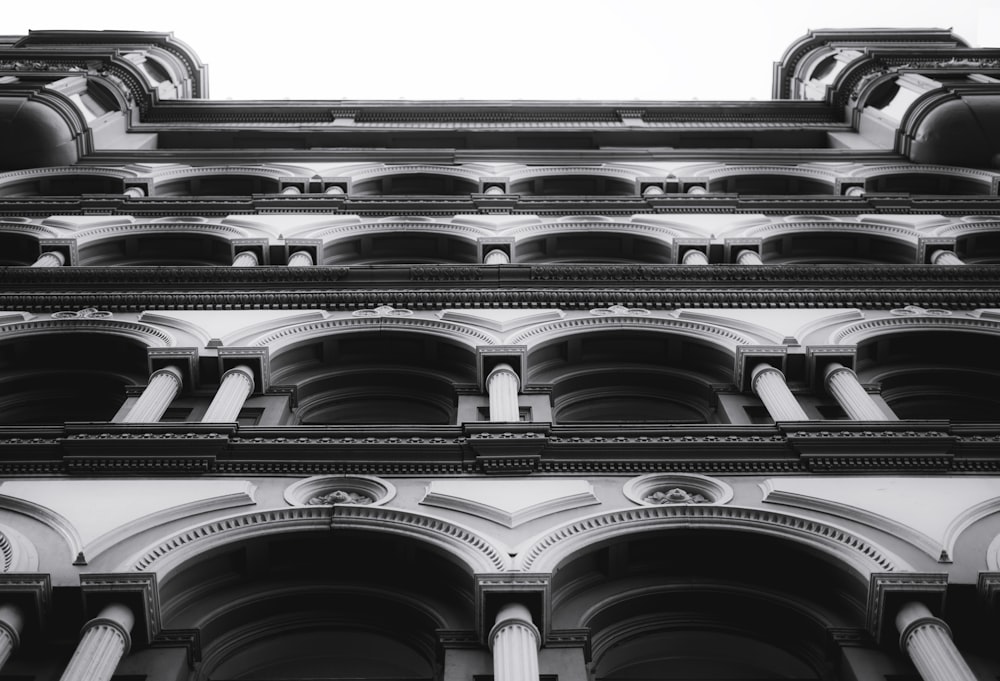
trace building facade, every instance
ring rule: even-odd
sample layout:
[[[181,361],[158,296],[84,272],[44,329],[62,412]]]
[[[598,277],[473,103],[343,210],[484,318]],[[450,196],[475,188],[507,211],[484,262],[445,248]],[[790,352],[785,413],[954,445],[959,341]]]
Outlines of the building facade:
[[[225,102],[208,100],[207,70],[192,50],[168,33],[38,31],[0,44],[0,680],[289,681],[293,680],[550,681],[970,681],[999,675],[997,596],[1000,580],[1000,126],[1000,49],[972,48],[948,30],[830,30],[808,32],[775,64],[772,102]]]

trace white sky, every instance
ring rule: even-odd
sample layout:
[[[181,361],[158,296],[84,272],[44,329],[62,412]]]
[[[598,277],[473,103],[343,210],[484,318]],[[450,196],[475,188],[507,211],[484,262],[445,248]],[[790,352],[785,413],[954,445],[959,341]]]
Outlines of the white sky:
[[[894,27],[949,27],[975,47],[1000,47],[1000,0],[538,0],[475,1],[469,0],[370,0],[262,3],[251,0],[171,0],[167,2],[108,3],[95,12],[95,5],[77,0],[39,0],[6,3],[0,19],[0,32],[13,36],[31,29],[119,29],[169,31],[192,47],[210,67],[210,94],[213,99],[485,99],[741,100],[770,98],[772,63],[780,58],[786,47],[810,28],[889,26]]]

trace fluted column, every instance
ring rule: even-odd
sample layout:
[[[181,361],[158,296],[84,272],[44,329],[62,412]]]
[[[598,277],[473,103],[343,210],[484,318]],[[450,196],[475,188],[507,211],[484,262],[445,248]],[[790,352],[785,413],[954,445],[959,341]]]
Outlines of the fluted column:
[[[290,195],[296,195],[302,193],[298,187],[294,186],[286,186],[281,190],[281,194]]]
[[[236,420],[247,398],[252,392],[254,388],[253,370],[245,365],[240,365],[224,373],[217,392],[201,421],[203,422],[216,423],[232,422]]]
[[[875,402],[860,384],[855,373],[850,369],[839,363],[833,362],[824,369],[825,387],[852,420],[866,421],[882,421],[890,418]]]
[[[749,249],[743,249],[738,254],[736,258],[736,263],[740,265],[762,265],[763,263],[758,253]]]
[[[0,604],[0,670],[3,666],[20,643],[20,637],[24,621],[23,614],[19,608],[11,604]]]
[[[962,260],[951,250],[940,249],[933,252],[930,259],[932,264],[939,265],[965,265],[966,263]]]
[[[130,633],[134,623],[134,615],[128,607],[119,603],[114,603],[105,607],[97,617],[87,622],[83,629],[81,639],[68,665],[62,675],[60,681],[110,681],[120,660],[129,650],[131,643]]]
[[[924,681],[976,681],[976,678],[955,646],[948,625],[942,620],[932,615],[926,606],[918,602],[909,602],[902,606],[897,614],[895,622],[900,634],[900,647],[908,655]]]
[[[62,253],[55,251],[50,251],[41,254],[31,266],[32,267],[62,267],[65,263],[65,257]]]
[[[141,395],[121,422],[128,423],[149,423],[158,422],[182,387],[183,380],[181,371],[175,367],[169,366],[153,372],[146,387]]]
[[[501,249],[492,249],[484,256],[484,264],[494,265],[497,264],[510,264],[510,259],[507,253]]]
[[[511,603],[502,607],[497,615],[496,622],[489,636],[489,643],[493,655],[494,681],[539,681],[538,652],[541,642],[541,638],[537,627],[533,624],[529,610],[519,603]]]
[[[487,376],[486,385],[489,396],[491,422],[519,422],[518,394],[519,386],[519,379],[517,374],[511,366],[505,363],[500,363]]]
[[[296,251],[290,255],[287,262],[287,266],[292,267],[310,266],[314,264],[313,259],[309,252],[305,251]]]
[[[682,259],[682,264],[687,265],[708,265],[709,263],[708,259],[705,253],[695,249],[687,250]]]
[[[779,370],[767,363],[761,363],[753,371],[751,377],[751,387],[764,404],[768,412],[775,421],[793,421],[808,420],[807,416],[787,386],[783,373]]]
[[[253,267],[259,265],[259,260],[256,254],[252,251],[241,251],[234,256],[232,264],[232,267]]]

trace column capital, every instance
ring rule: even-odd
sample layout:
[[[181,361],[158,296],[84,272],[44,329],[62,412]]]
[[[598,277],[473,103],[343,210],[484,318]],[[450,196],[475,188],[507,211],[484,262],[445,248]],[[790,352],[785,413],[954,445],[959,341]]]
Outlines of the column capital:
[[[756,383],[761,375],[769,372],[773,372],[780,376],[781,380],[784,381],[785,377],[784,373],[779,369],[768,363],[763,362],[756,365],[751,372],[750,378],[751,386],[755,387]]]
[[[81,636],[93,629],[103,626],[115,629],[122,637],[124,648],[122,655],[127,655],[131,648],[132,642],[131,631],[135,623],[135,616],[130,607],[120,603],[112,603],[105,606],[97,616],[85,623],[81,631]]]
[[[514,377],[514,378],[520,388],[520,378],[517,372],[510,364],[504,363],[499,363],[491,370],[486,379],[487,386],[493,377],[498,374],[508,374]]]
[[[150,382],[154,378],[161,375],[171,378],[176,382],[178,391],[183,387],[184,380],[182,371],[177,366],[170,365],[157,369],[150,374]]]
[[[488,636],[489,647],[493,651],[495,639],[498,633],[506,627],[514,625],[519,625],[531,632],[534,637],[537,649],[541,648],[542,639],[538,628],[531,619],[531,614],[528,608],[521,603],[511,602],[501,607],[497,615],[496,621]]]
[[[928,625],[940,627],[947,633],[948,637],[952,637],[951,629],[945,621],[938,617],[933,615],[926,605],[916,601],[912,601],[901,606],[895,617],[895,623],[900,633],[899,643],[901,651],[906,652],[908,639],[915,629]]]
[[[241,364],[225,371],[220,378],[220,384],[227,380],[228,376],[238,376],[244,379],[247,383],[251,392],[253,391],[255,386],[254,379],[254,373],[252,368],[246,365]]]

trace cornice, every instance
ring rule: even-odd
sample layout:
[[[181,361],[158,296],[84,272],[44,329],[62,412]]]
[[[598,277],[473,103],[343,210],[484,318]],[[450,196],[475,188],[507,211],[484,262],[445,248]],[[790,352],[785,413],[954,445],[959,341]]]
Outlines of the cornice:
[[[620,304],[651,308],[715,308],[744,307],[893,309],[913,305],[928,308],[970,309],[1000,307],[1000,267],[993,265],[946,267],[927,265],[712,265],[697,267],[669,265],[468,265],[441,265],[291,268],[276,266],[249,268],[209,267],[126,267],[0,268],[0,308],[42,312],[90,308],[117,312],[153,309],[371,309],[391,300],[410,310],[453,307],[522,308],[589,308]]]
[[[700,426],[599,424],[587,427],[561,426],[543,423],[499,424],[478,423],[459,426],[351,426],[223,427],[194,423],[144,424],[141,433],[135,424],[68,424],[64,427],[5,427],[0,430],[0,474],[9,476],[50,474],[119,475],[123,473],[147,473],[247,475],[423,475],[446,476],[474,473],[608,474],[685,473],[749,475],[877,473],[920,474],[957,472],[1000,473],[1000,429],[994,423],[982,425],[911,421],[868,422],[830,421],[751,426],[713,425]]]

